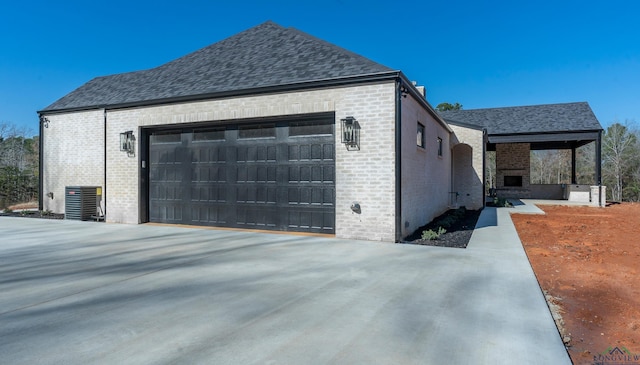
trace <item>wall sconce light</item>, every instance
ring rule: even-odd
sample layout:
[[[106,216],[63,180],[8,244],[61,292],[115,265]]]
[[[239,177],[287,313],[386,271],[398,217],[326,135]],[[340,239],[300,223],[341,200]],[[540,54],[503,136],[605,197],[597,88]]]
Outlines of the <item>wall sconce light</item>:
[[[409,92],[409,91],[405,86],[401,86],[400,91],[403,98],[406,98]]]
[[[342,134],[342,144],[343,142],[348,150],[360,150],[360,126],[357,120],[351,116],[345,117],[347,118],[341,119]]]
[[[133,133],[133,131],[125,131],[127,132],[120,133],[120,151],[128,152],[126,153],[130,156],[134,155],[135,149],[135,137]]]
[[[50,121],[48,120],[49,119],[43,116],[40,116],[40,123],[46,128],[50,127],[49,126]]]

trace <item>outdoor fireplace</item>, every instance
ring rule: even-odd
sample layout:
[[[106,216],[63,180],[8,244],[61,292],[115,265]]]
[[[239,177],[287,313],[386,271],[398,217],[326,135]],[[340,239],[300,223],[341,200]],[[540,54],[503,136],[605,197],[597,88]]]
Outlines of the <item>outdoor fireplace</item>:
[[[507,187],[522,187],[523,185],[523,177],[521,176],[511,176],[505,175],[504,178],[504,186]]]

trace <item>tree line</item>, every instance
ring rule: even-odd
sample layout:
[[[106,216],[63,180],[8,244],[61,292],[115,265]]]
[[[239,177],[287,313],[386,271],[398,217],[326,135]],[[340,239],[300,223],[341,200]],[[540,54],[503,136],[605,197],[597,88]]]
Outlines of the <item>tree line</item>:
[[[15,203],[32,201],[38,199],[39,149],[39,136],[27,137],[27,130],[19,128],[12,124],[4,122],[0,122],[0,209]]]

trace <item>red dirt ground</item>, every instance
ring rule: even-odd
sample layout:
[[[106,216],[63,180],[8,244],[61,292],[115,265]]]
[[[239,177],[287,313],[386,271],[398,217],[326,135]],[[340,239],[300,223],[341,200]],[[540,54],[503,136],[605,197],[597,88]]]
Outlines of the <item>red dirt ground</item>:
[[[624,347],[632,354],[640,354],[640,204],[624,203],[611,205],[605,208],[554,206],[539,206],[547,215],[512,215],[517,230],[542,289],[557,299],[565,324],[565,330],[571,339],[568,349],[574,364],[594,364],[594,358],[609,348]]]

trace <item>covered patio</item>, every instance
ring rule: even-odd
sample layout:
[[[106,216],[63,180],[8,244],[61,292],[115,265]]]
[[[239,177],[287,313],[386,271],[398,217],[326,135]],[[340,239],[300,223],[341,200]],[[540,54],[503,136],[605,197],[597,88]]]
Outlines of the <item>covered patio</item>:
[[[485,151],[495,151],[495,186],[488,187],[492,195],[503,198],[546,199],[576,201],[593,205],[604,206],[606,196],[601,177],[601,142],[603,129],[587,102],[572,103],[448,111],[440,113],[447,121],[477,125],[486,130]],[[539,150],[571,150],[571,184],[531,184],[531,152]],[[594,168],[593,181],[578,181],[576,171],[576,149],[591,143],[594,143]]]

